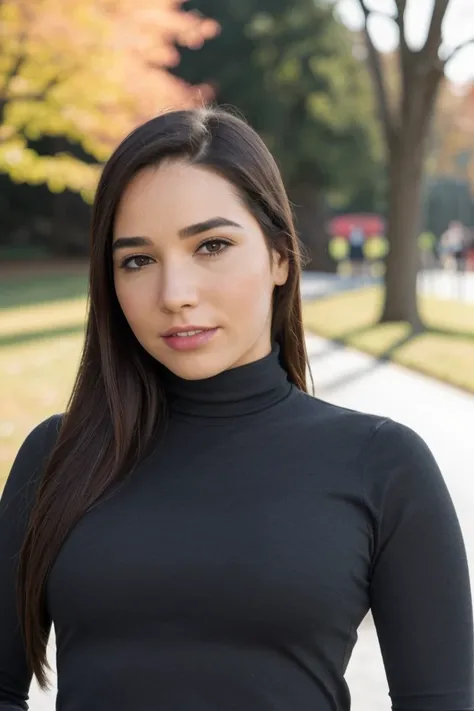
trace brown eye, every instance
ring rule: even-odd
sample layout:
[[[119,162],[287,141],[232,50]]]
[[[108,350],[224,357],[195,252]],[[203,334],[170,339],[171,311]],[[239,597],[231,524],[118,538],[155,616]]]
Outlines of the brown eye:
[[[232,244],[226,240],[220,239],[214,239],[204,242],[199,248],[197,253],[202,253],[206,256],[216,256],[226,250]]]
[[[129,257],[123,260],[121,267],[122,268],[127,271],[137,271],[148,264],[149,261],[151,261],[150,257],[142,255],[135,256]],[[135,263],[135,266],[132,264]]]

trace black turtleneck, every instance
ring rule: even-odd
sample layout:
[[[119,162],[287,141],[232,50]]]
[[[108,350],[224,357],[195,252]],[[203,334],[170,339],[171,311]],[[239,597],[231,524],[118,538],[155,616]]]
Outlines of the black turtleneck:
[[[170,403],[169,424],[153,450],[119,491],[86,514],[68,536],[51,571],[47,587],[47,608],[56,630],[59,711],[348,711],[351,697],[343,677],[363,618],[371,607],[390,685],[393,708],[399,711],[466,711],[474,709],[472,603],[464,545],[455,510],[439,469],[425,443],[412,430],[388,420],[339,408],[302,393],[289,383],[275,349],[267,358],[202,381],[184,381],[169,373],[164,381]],[[25,709],[30,680],[15,613],[14,570],[28,512],[25,492],[52,445],[60,422],[59,414],[36,426],[19,450],[0,505],[0,710]]]

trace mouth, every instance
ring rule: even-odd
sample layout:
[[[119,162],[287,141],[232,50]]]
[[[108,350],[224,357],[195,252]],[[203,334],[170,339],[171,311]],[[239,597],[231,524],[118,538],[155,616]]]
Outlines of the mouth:
[[[208,343],[218,331],[217,327],[211,328],[190,326],[192,327],[170,329],[162,335],[163,340],[171,349],[180,351],[185,350],[194,350]]]
[[[163,338],[172,337],[187,337],[192,336],[196,334],[215,329],[208,327],[190,325],[188,326],[178,327],[172,328],[165,332],[166,333],[161,334]]]

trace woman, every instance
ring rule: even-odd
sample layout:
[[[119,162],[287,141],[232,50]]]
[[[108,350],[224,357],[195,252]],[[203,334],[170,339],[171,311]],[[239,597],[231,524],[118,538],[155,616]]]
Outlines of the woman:
[[[363,229],[359,226],[353,226],[349,234],[349,259],[351,266],[351,272],[353,276],[364,276],[364,269],[366,258],[365,259],[364,247],[365,237]]]
[[[53,621],[57,638],[58,707],[59,711],[224,711],[237,710],[325,711],[350,709],[350,694],[343,677],[363,618],[372,608],[396,710],[463,711],[473,708],[472,606],[464,544],[448,490],[430,451],[416,433],[393,421],[336,407],[306,394],[306,355],[301,317],[299,251],[289,205],[276,164],[254,131],[234,116],[216,109],[171,112],[139,127],[117,148],[102,174],[94,205],[90,279],[90,309],[82,361],[67,412],[40,423],[21,445],[5,489],[0,514],[0,700],[9,710],[24,709],[32,673],[45,685],[45,645]]]

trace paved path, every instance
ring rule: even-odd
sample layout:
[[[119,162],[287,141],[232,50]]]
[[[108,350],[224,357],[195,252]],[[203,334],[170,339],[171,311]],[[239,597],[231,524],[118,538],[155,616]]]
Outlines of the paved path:
[[[420,292],[437,298],[459,300],[470,303],[474,303],[474,271],[462,275],[436,270],[420,273],[418,283]],[[307,272],[303,276],[302,294],[304,298],[313,298],[328,293],[353,289],[365,284],[378,283],[380,280],[369,277],[341,277],[337,275]]]
[[[319,338],[307,337],[317,396],[354,409],[386,415],[410,426],[425,438],[440,464],[458,512],[468,551],[471,569],[474,575],[474,453],[474,397],[394,365],[376,363],[368,356],[333,345]],[[387,687],[374,627],[369,614],[359,630],[359,639],[348,669],[347,678],[352,694],[354,711],[388,711],[390,707]],[[31,711],[54,711],[54,691],[49,697],[39,693],[33,685],[31,700]]]

